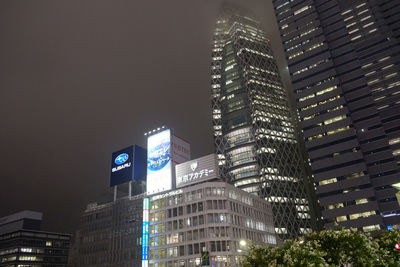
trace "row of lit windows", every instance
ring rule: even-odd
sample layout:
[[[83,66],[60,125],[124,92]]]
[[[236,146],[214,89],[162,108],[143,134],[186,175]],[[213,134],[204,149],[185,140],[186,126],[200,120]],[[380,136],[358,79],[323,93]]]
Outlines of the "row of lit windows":
[[[323,45],[324,44],[322,41],[321,43],[317,43],[309,47],[304,50],[301,50],[295,53],[288,56],[288,58],[289,60],[294,58],[298,56],[311,51]]]
[[[389,79],[397,75],[398,73],[399,72],[395,72],[384,76],[382,79],[378,78],[374,79],[375,80],[368,81],[368,85],[372,85],[376,83],[384,80]]]
[[[334,101],[340,98],[340,96],[338,95],[333,97],[317,103],[312,104],[303,108],[301,108],[301,111],[305,111],[312,108],[316,107],[319,105],[323,105],[330,102]],[[343,105],[342,105],[335,107],[331,109],[327,109],[327,112],[336,111],[334,110],[342,109],[343,107]],[[315,114],[303,118],[304,121],[315,117],[315,116],[319,114],[320,113],[315,113]]]
[[[311,33],[317,30],[319,28],[312,28],[310,29],[309,29],[305,31],[300,33],[299,35],[295,36],[292,38],[286,41],[285,40],[285,44],[288,44],[294,41]]]
[[[321,64],[325,63],[329,61],[328,59],[323,59],[325,60],[321,60],[304,68],[293,73],[293,76],[296,75],[300,74],[306,71],[314,68]]]
[[[360,177],[365,175],[364,172],[360,171],[362,172],[353,173],[350,175],[345,176],[344,179],[351,179]],[[337,182],[337,178],[335,177],[336,178],[332,178],[324,180],[319,182],[319,186],[325,185]]]
[[[340,95],[339,95],[332,97],[323,101],[321,101],[315,104],[310,105],[300,110],[306,110],[310,108],[316,107],[318,103],[318,105],[323,105],[330,102],[334,101],[340,98]],[[303,120],[304,121],[311,119],[321,114],[318,112],[308,116],[304,117]],[[326,110],[329,112],[344,108],[343,107],[343,105],[341,105],[334,108]]]
[[[339,222],[350,220],[354,220],[360,218],[364,218],[375,215],[377,213],[374,211],[368,211],[366,212],[358,213],[342,216],[336,217],[336,221]]]
[[[307,138],[308,141],[312,141],[312,140],[321,138],[326,135],[330,135],[342,132],[343,131],[349,130],[351,128],[348,126],[344,126],[346,127],[343,127],[329,131],[326,134],[324,133],[312,136]]]

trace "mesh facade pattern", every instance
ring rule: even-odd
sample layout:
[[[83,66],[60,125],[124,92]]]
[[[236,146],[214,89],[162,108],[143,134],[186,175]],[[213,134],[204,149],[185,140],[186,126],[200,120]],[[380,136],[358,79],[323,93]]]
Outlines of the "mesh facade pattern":
[[[306,163],[301,153],[296,133],[294,115],[289,106],[288,97],[283,87],[275,60],[273,56],[270,44],[259,23],[247,15],[240,9],[230,6],[223,6],[217,21],[213,39],[211,73],[211,85],[213,126],[216,151],[222,176],[234,185],[250,193],[258,195],[271,203],[274,215],[274,224],[275,230],[279,237],[283,239],[294,238],[314,228],[313,218],[307,186]]]

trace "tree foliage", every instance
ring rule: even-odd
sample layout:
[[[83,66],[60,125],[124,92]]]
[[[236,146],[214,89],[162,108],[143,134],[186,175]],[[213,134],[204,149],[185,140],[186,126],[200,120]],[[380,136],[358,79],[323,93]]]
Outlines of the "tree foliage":
[[[342,229],[333,229],[310,233],[296,240],[289,240],[284,243],[282,247],[270,247],[252,246],[244,256],[242,262],[242,267],[287,266],[353,266],[399,266],[400,262],[400,251],[395,249],[395,244],[400,242],[400,231],[380,231],[371,236],[356,230]]]

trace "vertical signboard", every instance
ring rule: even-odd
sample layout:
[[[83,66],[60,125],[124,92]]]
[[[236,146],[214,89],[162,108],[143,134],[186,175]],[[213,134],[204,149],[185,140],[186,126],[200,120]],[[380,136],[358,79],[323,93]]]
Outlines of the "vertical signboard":
[[[147,142],[147,179],[146,188],[147,194],[151,194],[160,192],[172,189],[171,146],[171,133],[170,129],[168,129],[155,134],[148,137]]]
[[[130,146],[113,153],[112,156],[111,168],[110,177],[110,187],[124,183],[133,179],[133,146]]]
[[[184,140],[172,134],[171,140],[172,146],[172,159],[173,163],[179,164],[187,161],[190,160],[190,144]]]
[[[148,253],[149,247],[149,198],[144,198],[143,201],[143,214],[142,233],[142,267],[148,267],[149,257]]]

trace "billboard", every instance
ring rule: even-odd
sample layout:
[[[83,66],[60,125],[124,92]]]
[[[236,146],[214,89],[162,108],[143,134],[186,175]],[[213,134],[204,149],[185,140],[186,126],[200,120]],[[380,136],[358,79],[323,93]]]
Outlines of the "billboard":
[[[176,165],[175,169],[176,171],[176,186],[177,188],[204,181],[213,179],[220,178],[219,174],[219,170],[217,162],[217,157],[214,153],[206,156],[193,160],[180,164]]]
[[[111,169],[110,176],[110,187],[132,180],[133,176],[133,145],[115,152],[112,155]]]
[[[172,161],[177,164],[185,162],[189,160],[190,160],[190,144],[184,140],[174,135],[171,136],[172,148]]]
[[[132,145],[130,146],[112,153],[111,169],[110,174],[110,187],[125,183],[130,181],[133,179],[137,181],[146,179],[146,149],[140,147],[136,145]]]
[[[172,189],[172,178],[171,145],[171,133],[170,129],[168,129],[152,135],[148,136],[147,141],[147,177],[146,190],[147,194],[151,194],[160,192]]]

